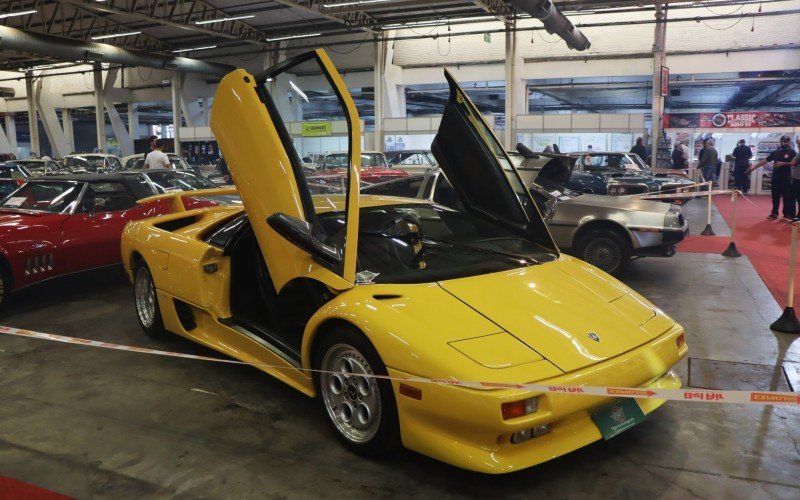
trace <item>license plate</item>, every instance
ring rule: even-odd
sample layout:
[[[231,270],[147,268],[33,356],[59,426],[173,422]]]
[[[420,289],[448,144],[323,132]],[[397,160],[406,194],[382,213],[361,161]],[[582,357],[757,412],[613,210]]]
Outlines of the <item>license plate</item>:
[[[599,409],[591,416],[594,422],[600,431],[606,441],[610,439],[641,422],[645,420],[645,416],[635,399],[626,398]]]

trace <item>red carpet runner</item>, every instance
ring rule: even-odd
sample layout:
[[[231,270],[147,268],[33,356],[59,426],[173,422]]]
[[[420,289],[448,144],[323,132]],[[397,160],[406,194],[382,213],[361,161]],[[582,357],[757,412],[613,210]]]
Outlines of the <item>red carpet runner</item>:
[[[749,258],[755,268],[782,309],[786,305],[791,231],[791,224],[765,219],[771,209],[771,200],[769,196],[749,196],[745,199],[738,198],[737,209],[736,246],[741,253]],[[678,251],[686,252],[720,254],[728,247],[729,237],[692,235],[679,245]],[[729,226],[733,226],[733,214],[731,196],[714,196],[714,204]],[[796,271],[796,288],[794,306],[796,309],[800,303],[800,262]],[[705,200],[697,199],[691,203],[705,203]]]
[[[0,476],[0,500],[16,500],[20,499],[29,500],[71,500],[71,497],[66,496],[40,488],[36,486],[9,478]]]

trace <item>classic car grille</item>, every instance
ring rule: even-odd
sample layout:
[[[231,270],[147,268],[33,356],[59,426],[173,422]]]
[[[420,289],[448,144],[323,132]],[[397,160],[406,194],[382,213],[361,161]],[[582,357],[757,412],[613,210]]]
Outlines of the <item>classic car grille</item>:
[[[26,258],[25,275],[31,275],[53,270],[54,260],[53,253],[41,255]]]

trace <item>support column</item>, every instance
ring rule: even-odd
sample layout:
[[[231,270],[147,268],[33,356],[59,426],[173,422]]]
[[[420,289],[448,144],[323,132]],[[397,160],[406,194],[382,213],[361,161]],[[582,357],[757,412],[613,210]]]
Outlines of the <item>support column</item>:
[[[118,68],[108,70],[104,87],[102,93],[104,106],[107,113],[115,136],[120,147],[122,156],[130,155],[134,153],[133,141],[120,116],[115,107],[114,102],[121,102],[130,101],[130,92],[115,87],[115,83],[119,72]]]
[[[138,108],[138,104],[134,103],[128,103],[128,131],[132,141],[139,139],[139,129]]]
[[[5,130],[0,126],[0,153],[6,154],[10,153],[17,154],[16,137],[15,125],[13,120],[13,116],[5,116]]]
[[[373,86],[374,88],[374,142],[373,149],[377,151],[382,151],[384,147],[383,116],[384,98],[385,57],[386,53],[386,41],[382,34],[375,36],[377,42],[374,46]]]
[[[655,16],[656,20],[653,49],[653,76],[652,99],[652,142],[651,167],[656,169],[658,152],[658,142],[662,134],[662,119],[664,111],[664,97],[661,96],[661,68],[665,63],[666,18],[666,14],[660,2],[655,4],[656,10]]]
[[[57,113],[57,107],[63,106],[63,98],[59,99],[61,96],[51,88],[52,79],[42,78],[36,81],[35,90],[35,96],[34,98],[37,110],[50,144],[51,149],[49,154],[55,157],[63,157],[71,152],[70,146]]]
[[[28,113],[28,119],[30,139],[30,151],[36,155],[37,157],[40,156],[40,147],[38,127],[38,119],[36,109],[34,90],[34,80],[31,72],[26,72],[26,90]]]
[[[62,116],[63,130],[65,138],[65,144],[68,150],[68,154],[75,152],[75,145],[73,125],[71,113],[70,109],[64,108],[62,111]]]
[[[171,89],[172,93],[173,122],[174,132],[174,152],[177,154],[181,154],[180,135],[181,121],[181,104],[182,94],[181,90],[183,77],[184,77],[183,73],[176,71],[173,76]]]
[[[97,147],[101,152],[105,152],[106,148],[105,123],[105,118],[103,98],[102,68],[100,64],[96,64],[93,71],[96,115],[96,129],[97,127],[96,138]]]
[[[516,31],[516,20],[511,20],[506,23],[505,44],[505,108],[504,112],[505,118],[505,127],[503,135],[504,147],[508,150],[513,149],[516,143],[516,120],[518,115],[527,114],[527,98],[526,87],[519,75],[524,63],[522,59],[518,54],[518,41]]]

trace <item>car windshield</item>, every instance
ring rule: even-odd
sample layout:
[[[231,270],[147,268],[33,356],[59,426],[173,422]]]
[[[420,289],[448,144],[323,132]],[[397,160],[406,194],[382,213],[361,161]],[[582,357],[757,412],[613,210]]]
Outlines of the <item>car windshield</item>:
[[[557,256],[542,246],[523,238],[517,233],[462,212],[436,205],[423,204],[369,207],[361,209],[360,216],[357,281],[380,283],[422,283],[484,274],[514,269],[553,260]],[[342,237],[343,212],[331,212],[318,215],[331,241]]]
[[[375,167],[386,168],[387,164],[385,156],[381,153],[361,153],[361,164],[362,168],[367,167]],[[323,168],[346,168],[348,165],[348,153],[335,153],[324,156]]]
[[[105,169],[105,164],[104,157],[98,156],[83,155],[81,156],[68,157],[68,165],[72,167],[77,167],[85,169],[88,172],[96,172]]]
[[[181,170],[190,170],[191,168],[184,159],[178,156],[172,155],[168,155],[169,162],[173,168]],[[138,158],[133,161],[128,161],[127,163],[132,166],[128,169],[145,169],[144,165],[146,157],[142,156],[143,157]]]
[[[59,213],[69,208],[77,199],[82,185],[74,182],[30,181],[14,192],[0,204],[0,208],[7,209],[16,209],[40,211],[55,213]]]
[[[11,179],[26,179],[32,175],[21,165],[14,164],[12,165],[0,165],[0,178]]]
[[[57,171],[60,169],[58,164],[53,161],[39,161],[25,160],[16,161],[17,163],[24,166],[30,173],[35,174],[42,175],[46,173]]]
[[[218,186],[199,175],[184,171],[161,171],[157,172],[147,172],[147,175],[161,193],[173,191],[179,191],[218,188]]]
[[[646,165],[640,165],[633,161],[628,155],[620,154],[595,154],[587,153],[583,155],[583,163],[585,168],[593,170],[622,170],[639,172],[646,169]]]

